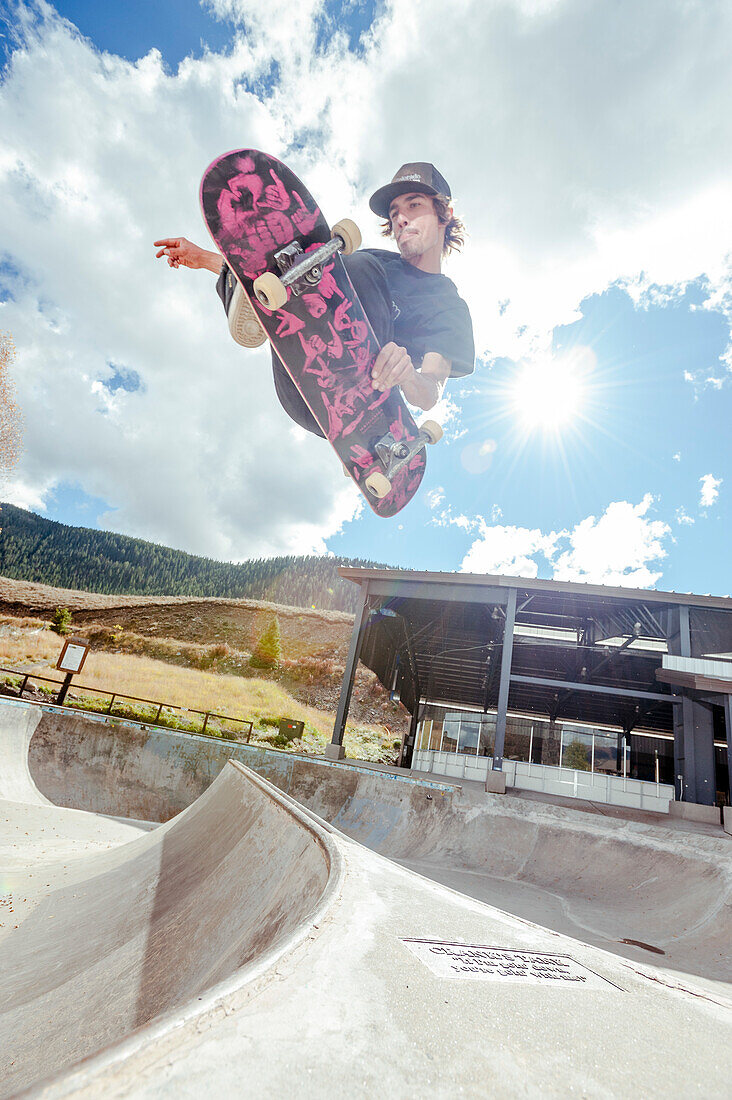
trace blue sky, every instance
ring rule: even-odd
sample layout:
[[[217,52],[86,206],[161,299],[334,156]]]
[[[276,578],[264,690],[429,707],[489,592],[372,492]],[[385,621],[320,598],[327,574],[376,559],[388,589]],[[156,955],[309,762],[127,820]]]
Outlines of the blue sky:
[[[121,4],[101,4],[92,0],[71,0],[55,4],[56,11],[70,21],[99,48],[133,61],[137,60],[151,49],[159,50],[168,65],[174,69],[187,56],[201,57],[204,46],[212,50],[227,49],[231,36],[231,25],[225,20],[215,19],[200,3],[178,0],[174,3],[157,0],[126,0]]]
[[[3,64],[0,98],[0,330],[11,331],[18,349],[14,377],[25,420],[25,451],[2,496],[63,522],[107,528],[226,560],[311,551],[365,557],[415,568],[496,572],[728,594],[732,519],[730,322],[732,317],[729,71],[732,13],[714,0],[701,11],[675,0],[608,6],[571,0],[466,0],[446,39],[441,4],[303,1],[295,7],[278,0],[265,10],[252,0],[104,5],[82,1],[52,5],[0,3]],[[153,259],[152,239],[177,233],[208,244],[196,204],[199,175],[216,153],[248,144],[281,156],[305,179],[331,219],[355,215],[368,245],[382,246],[366,199],[405,159],[432,159],[448,178],[470,234],[465,252],[444,268],[472,309],[479,357],[473,377],[451,382],[438,412],[447,438],[430,451],[423,491],[398,518],[384,522],[361,506],[326,445],[292,428],[274,399],[266,353],[243,353],[230,341],[208,272],[171,272]]]
[[[556,432],[543,425],[528,433],[517,428],[514,417],[505,415],[505,395],[518,366],[511,360],[481,363],[471,382],[459,384],[464,436],[450,444],[430,468],[430,484],[440,481],[453,512],[459,515],[489,514],[496,507],[518,527],[550,530],[574,524],[618,497],[638,502],[649,491],[656,498],[648,514],[667,517],[671,531],[665,540],[669,557],[663,562],[663,588],[726,593],[730,588],[730,563],[725,544],[732,528],[730,505],[722,493],[713,508],[700,508],[700,470],[730,471],[731,390],[702,387],[697,394],[685,376],[717,362],[730,340],[727,322],[720,314],[693,309],[702,296],[693,284],[682,297],[663,306],[637,310],[627,293],[616,287],[581,303],[582,318],[571,325],[557,327],[553,334],[555,347],[592,347],[596,357],[595,369],[587,379],[584,403],[574,421]],[[416,568],[452,569],[466,551],[471,536],[458,526],[431,528],[428,524],[413,549]],[[465,449],[484,437],[496,441],[486,469],[474,472],[462,461]],[[376,526],[369,556],[387,544],[397,556],[404,532],[397,527],[386,544]],[[329,545],[337,553],[355,553],[347,532]],[[546,560],[538,576],[553,575]]]

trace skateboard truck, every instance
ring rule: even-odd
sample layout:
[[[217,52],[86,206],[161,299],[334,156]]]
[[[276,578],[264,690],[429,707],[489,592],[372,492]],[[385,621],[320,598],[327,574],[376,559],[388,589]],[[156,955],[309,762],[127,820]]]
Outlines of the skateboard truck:
[[[437,422],[428,420],[421,425],[416,437],[412,440],[397,440],[391,432],[380,438],[373,447],[377,456],[384,467],[384,471],[373,471],[365,480],[364,484],[371,494],[379,498],[386,496],[391,490],[391,482],[397,475],[423,448],[427,444],[436,444],[443,435],[441,426]]]
[[[306,253],[298,242],[294,241],[274,254],[274,258],[281,273],[265,272],[254,280],[253,287],[258,302],[270,310],[280,310],[287,300],[287,287],[291,289],[293,295],[299,295],[309,287],[317,286],[322,277],[324,263],[338,252],[349,255],[361,245],[361,235],[357,226],[349,219],[344,219],[332,228],[331,240]]]
[[[340,237],[334,239],[306,254],[298,242],[293,242],[274,254],[274,258],[281,272],[280,281],[283,286],[291,288],[293,294],[298,296],[309,286],[316,286],[322,277],[324,263],[333,255],[343,247]]]

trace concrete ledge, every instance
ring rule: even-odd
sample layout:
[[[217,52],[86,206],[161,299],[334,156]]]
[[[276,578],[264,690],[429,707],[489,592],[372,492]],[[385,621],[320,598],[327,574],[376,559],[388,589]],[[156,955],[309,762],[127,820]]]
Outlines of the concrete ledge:
[[[492,769],[488,771],[485,782],[485,788],[486,792],[491,793],[505,794],[506,790],[506,776],[504,772]]]
[[[325,747],[325,751],[324,755],[326,759],[337,760],[341,760],[345,758],[345,751],[344,746],[330,743]]]
[[[720,812],[719,807],[680,801],[671,801],[669,805],[669,816],[682,819],[718,825],[720,821]]]
[[[724,830],[729,834],[732,835],[732,806],[724,806],[722,813],[722,822]]]

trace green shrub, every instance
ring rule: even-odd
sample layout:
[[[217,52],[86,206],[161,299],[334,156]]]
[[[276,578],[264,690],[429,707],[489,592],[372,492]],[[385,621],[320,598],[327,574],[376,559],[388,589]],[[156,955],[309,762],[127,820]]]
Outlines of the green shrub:
[[[290,745],[290,740],[278,732],[268,733],[257,732],[256,737],[257,742],[267,744],[274,748],[284,749]]]
[[[69,635],[71,628],[71,612],[66,608],[57,607],[52,618],[52,629],[61,636]]]
[[[273,616],[269,624],[260,637],[250,658],[249,664],[254,668],[267,669],[273,669],[279,664],[282,654],[279,624],[277,617]]]

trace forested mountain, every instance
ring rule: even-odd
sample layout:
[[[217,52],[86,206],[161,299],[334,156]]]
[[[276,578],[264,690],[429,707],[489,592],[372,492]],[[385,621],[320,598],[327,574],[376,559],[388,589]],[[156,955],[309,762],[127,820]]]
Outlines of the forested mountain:
[[[19,580],[107,594],[172,595],[257,599],[298,606],[354,612],[358,587],[337,576],[338,565],[377,567],[378,563],[357,559],[309,556],[285,556],[231,564],[189,554],[129,536],[60,524],[9,504],[2,504],[0,518],[0,575]]]

